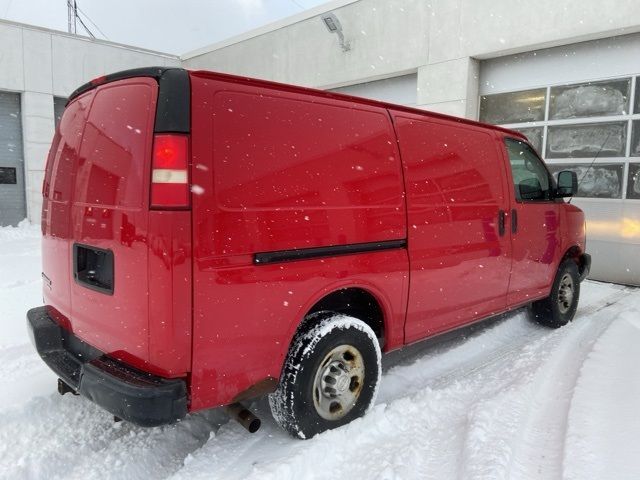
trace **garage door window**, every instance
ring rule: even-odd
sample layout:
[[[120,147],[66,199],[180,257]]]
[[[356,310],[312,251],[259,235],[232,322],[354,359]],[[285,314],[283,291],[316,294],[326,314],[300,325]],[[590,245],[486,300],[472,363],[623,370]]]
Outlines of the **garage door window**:
[[[16,168],[0,167],[0,184],[17,184]]]
[[[635,76],[560,85],[514,92],[506,92],[480,96],[480,121],[497,124],[523,133],[537,152],[543,157],[553,175],[562,170],[576,171],[580,183],[577,196],[602,199],[640,199],[640,168],[637,160],[640,155],[640,76]]]

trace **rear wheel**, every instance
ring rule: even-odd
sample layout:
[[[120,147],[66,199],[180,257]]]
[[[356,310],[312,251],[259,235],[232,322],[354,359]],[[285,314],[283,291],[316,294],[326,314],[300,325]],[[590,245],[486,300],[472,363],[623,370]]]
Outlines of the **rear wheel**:
[[[578,267],[572,259],[567,259],[561,263],[555,278],[549,297],[532,303],[530,310],[532,318],[540,324],[554,328],[564,326],[574,318],[577,308],[580,292],[580,283]]]
[[[374,403],[381,372],[379,343],[372,329],[362,321],[352,317],[325,312],[306,320],[307,330],[297,334],[290,348],[277,391],[268,397],[272,412],[278,424],[292,435],[301,438],[310,438],[318,433],[343,425],[365,414]]]

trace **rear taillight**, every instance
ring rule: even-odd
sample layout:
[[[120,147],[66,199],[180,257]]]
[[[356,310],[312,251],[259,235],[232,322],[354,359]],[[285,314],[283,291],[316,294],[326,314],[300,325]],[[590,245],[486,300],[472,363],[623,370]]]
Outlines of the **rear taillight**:
[[[154,138],[152,168],[151,191],[151,208],[187,208],[189,204],[189,181],[188,174],[189,140],[188,135],[168,134],[156,134]]]

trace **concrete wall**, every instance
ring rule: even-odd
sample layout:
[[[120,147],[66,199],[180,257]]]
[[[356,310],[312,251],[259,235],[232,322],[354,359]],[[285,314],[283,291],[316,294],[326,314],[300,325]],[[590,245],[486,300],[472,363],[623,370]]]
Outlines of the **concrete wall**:
[[[409,74],[386,79],[367,82],[332,89],[329,91],[350,95],[377,99],[386,102],[410,106],[415,106],[417,101],[417,74]]]
[[[605,6],[597,0],[432,0],[343,0],[327,4],[318,9],[182,56],[186,68],[203,68],[322,88],[331,88],[418,72],[417,93],[418,105],[435,111],[476,118],[479,81],[478,60],[554,46],[640,31],[640,11],[637,0],[618,0]],[[346,39],[351,42],[351,50],[345,53],[339,48],[337,36],[326,30],[319,16],[324,11],[333,11],[342,23]]]
[[[355,1],[331,2],[315,10],[292,18],[291,23],[277,23],[272,29],[266,28],[262,34],[253,32],[211,47],[183,55],[183,65],[188,68],[212,69],[290,83],[326,88],[331,88],[415,72],[420,65],[426,63],[429,38],[429,3],[422,0],[377,0]],[[340,47],[337,35],[329,33],[318,15],[320,11],[332,10],[342,23],[346,40],[350,43],[351,49],[344,53]]]
[[[120,70],[155,65],[161,66],[180,65],[179,59],[174,56],[135,48],[108,42],[73,36],[59,32],[0,20],[0,91],[21,92],[23,138],[28,217],[33,221],[39,221],[41,205],[41,188],[45,163],[54,130],[53,96],[67,97],[75,88],[98,76]]]

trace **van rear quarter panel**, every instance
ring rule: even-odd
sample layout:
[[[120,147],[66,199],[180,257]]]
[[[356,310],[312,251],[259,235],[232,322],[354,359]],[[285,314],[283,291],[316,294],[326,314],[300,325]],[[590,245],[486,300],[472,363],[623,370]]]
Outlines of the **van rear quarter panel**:
[[[404,195],[401,166],[392,124],[385,109],[270,87],[258,83],[224,80],[211,75],[192,73],[192,114],[193,252],[194,312],[191,393],[191,410],[231,403],[242,392],[268,378],[278,379],[292,336],[307,311],[325,295],[343,287],[358,286],[371,292],[379,301],[385,313],[387,349],[402,345],[408,266],[407,252],[403,249],[262,265],[253,264],[254,253],[401,239],[406,238]]]

